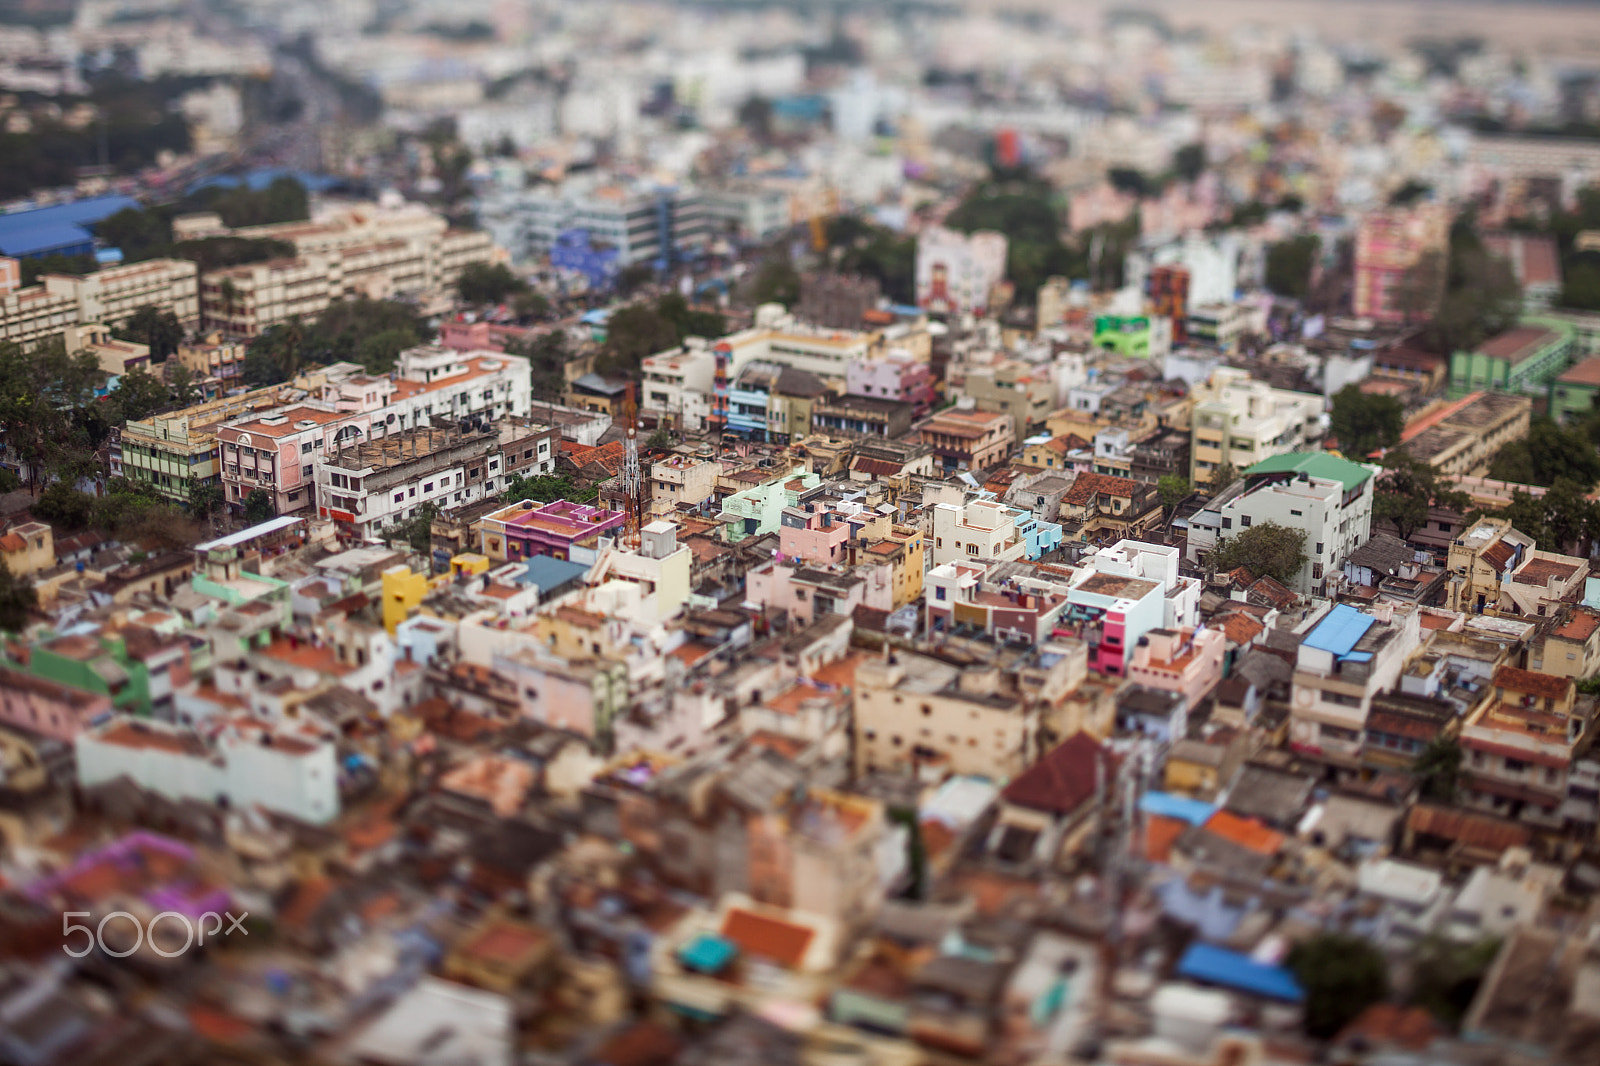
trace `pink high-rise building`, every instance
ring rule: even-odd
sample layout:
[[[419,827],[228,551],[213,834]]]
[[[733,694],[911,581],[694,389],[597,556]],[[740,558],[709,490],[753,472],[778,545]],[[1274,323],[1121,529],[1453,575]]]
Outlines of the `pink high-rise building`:
[[[1450,216],[1446,208],[1439,204],[1425,203],[1406,208],[1394,208],[1368,215],[1358,229],[1355,250],[1353,308],[1356,315],[1382,321],[1404,321],[1408,316],[1425,317],[1433,311],[1442,292],[1444,279],[1444,260],[1448,247]],[[1407,307],[1405,278],[1429,251],[1440,255],[1437,293],[1422,293],[1417,304]]]

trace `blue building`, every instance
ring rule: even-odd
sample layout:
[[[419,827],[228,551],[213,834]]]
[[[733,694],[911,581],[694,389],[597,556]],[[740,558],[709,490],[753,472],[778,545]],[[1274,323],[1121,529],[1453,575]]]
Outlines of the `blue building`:
[[[753,361],[745,366],[728,390],[728,417],[725,431],[755,441],[767,440],[768,414],[771,392],[782,369],[777,365],[761,361]]]
[[[1038,559],[1044,554],[1060,546],[1063,534],[1061,525],[1057,523],[1045,522],[1036,517],[1032,511],[1021,509],[1012,509],[1017,535],[1026,542],[1025,554],[1027,559]]]
[[[591,290],[607,290],[613,287],[619,268],[619,251],[614,247],[597,246],[591,239],[589,231],[583,227],[560,231],[550,251],[550,264],[557,269],[573,271],[584,276]]]
[[[0,215],[0,255],[21,259],[33,259],[55,256],[94,255],[95,239],[92,230],[93,225],[122,210],[141,206],[128,196],[112,195],[75,201],[71,203]]]

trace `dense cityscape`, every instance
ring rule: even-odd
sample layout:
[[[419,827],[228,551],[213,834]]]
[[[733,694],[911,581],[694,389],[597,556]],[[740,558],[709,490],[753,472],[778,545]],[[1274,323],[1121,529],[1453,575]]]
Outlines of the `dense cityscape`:
[[[1589,4],[1377,0],[1113,4],[939,0],[0,0],[0,1066],[1279,1066],[1580,1066],[1600,1062],[1600,14]]]

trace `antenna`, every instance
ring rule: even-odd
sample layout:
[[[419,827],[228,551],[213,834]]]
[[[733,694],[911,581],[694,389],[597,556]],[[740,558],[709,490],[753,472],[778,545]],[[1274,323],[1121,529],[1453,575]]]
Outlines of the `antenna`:
[[[635,395],[636,384],[630,380],[627,386],[624,413],[626,423],[625,460],[622,474],[627,540],[630,545],[637,548],[643,521],[643,483],[637,444],[637,407]]]

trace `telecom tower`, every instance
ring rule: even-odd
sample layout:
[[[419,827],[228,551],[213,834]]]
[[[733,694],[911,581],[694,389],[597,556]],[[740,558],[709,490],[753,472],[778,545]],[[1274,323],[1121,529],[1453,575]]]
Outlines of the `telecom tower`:
[[[626,542],[633,547],[638,546],[643,520],[643,481],[637,443],[637,407],[635,397],[635,385],[631,380],[628,384],[624,410],[626,422],[625,459],[622,475],[624,503],[626,515]]]

